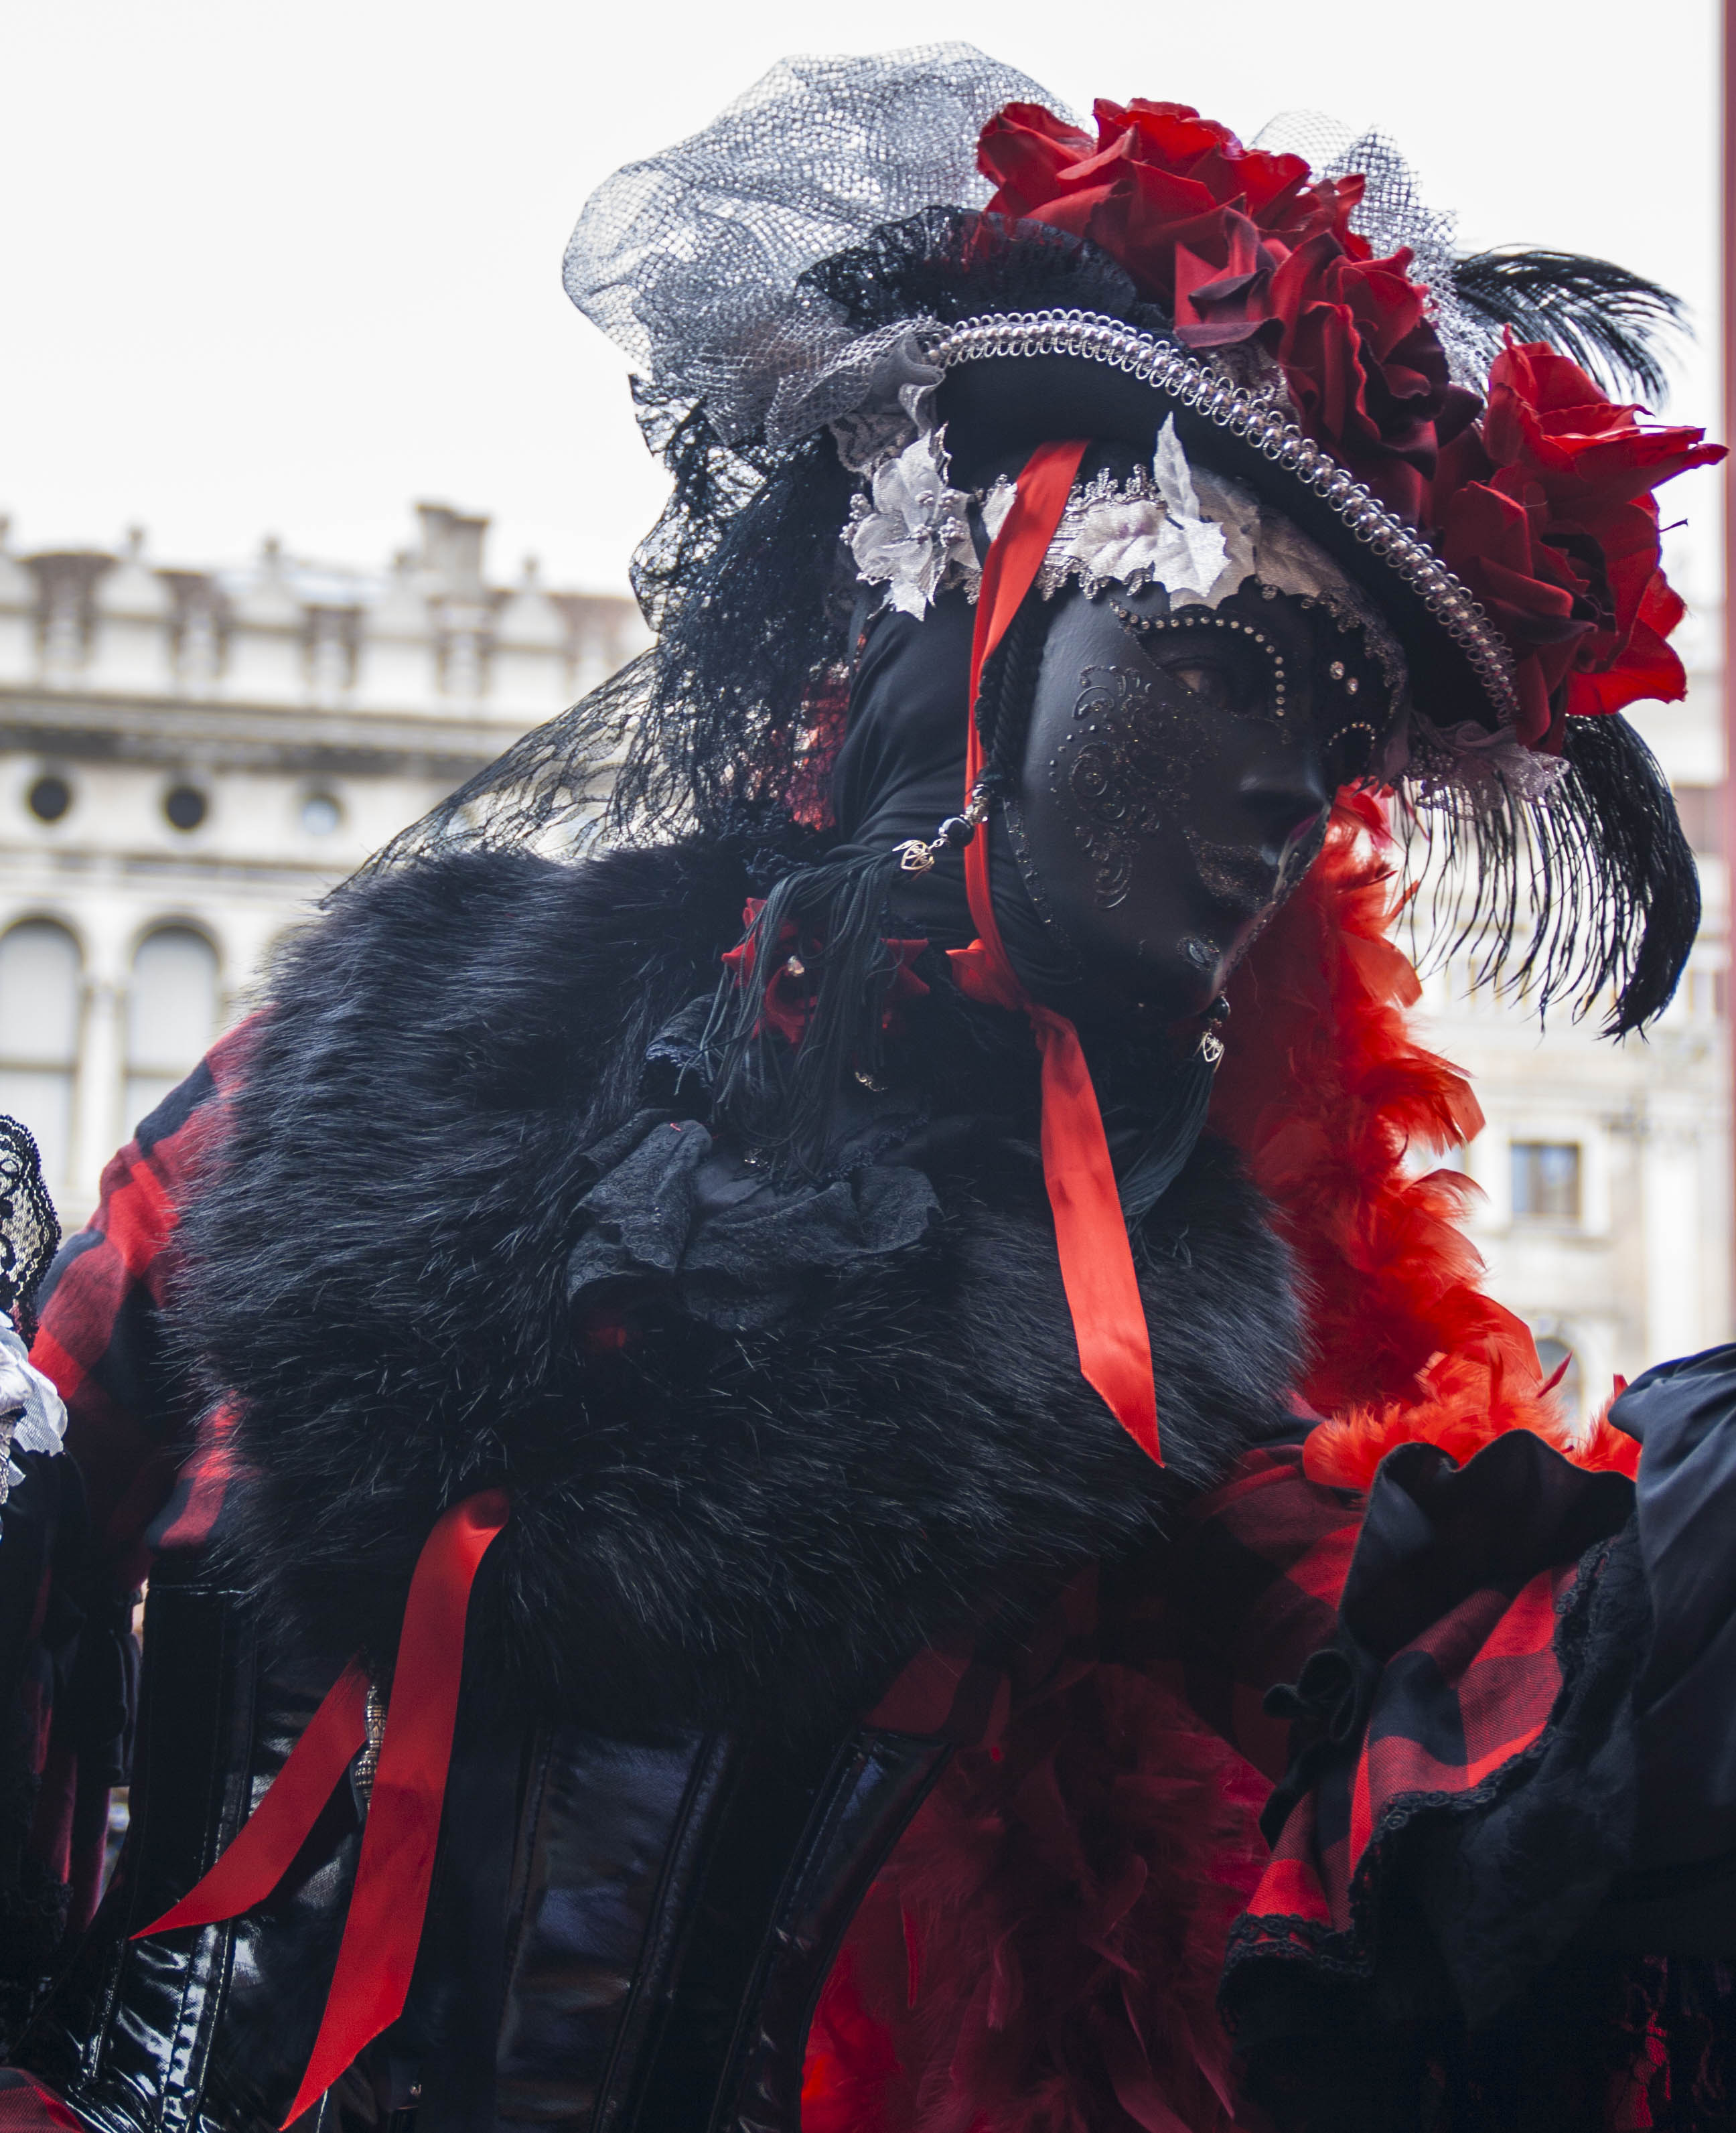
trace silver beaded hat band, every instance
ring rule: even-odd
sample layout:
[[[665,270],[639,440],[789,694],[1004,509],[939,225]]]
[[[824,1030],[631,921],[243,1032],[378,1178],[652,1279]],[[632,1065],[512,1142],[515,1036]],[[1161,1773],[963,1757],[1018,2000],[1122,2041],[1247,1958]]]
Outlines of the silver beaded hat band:
[[[1270,487],[1271,469],[1287,476],[1281,507],[1304,531],[1328,543],[1380,601],[1415,656],[1419,628],[1433,625],[1436,652],[1457,652],[1492,710],[1497,727],[1513,728],[1518,711],[1511,653],[1483,609],[1420,533],[1401,520],[1299,426],[1281,400],[1239,385],[1174,345],[1115,319],[1082,311],[1044,311],[986,315],[921,334],[923,355],[936,369],[950,373],[978,363],[1058,357],[1103,365],[1160,395],[1173,407],[1186,442],[1196,445],[1215,436],[1213,459],[1227,473],[1242,472],[1256,487]]]

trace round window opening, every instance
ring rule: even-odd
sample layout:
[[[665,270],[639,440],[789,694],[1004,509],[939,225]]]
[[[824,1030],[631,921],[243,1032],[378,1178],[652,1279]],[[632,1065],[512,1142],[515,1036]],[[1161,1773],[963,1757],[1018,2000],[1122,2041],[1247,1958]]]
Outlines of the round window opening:
[[[54,773],[46,773],[36,778],[29,788],[27,802],[32,814],[42,822],[52,823],[62,818],[70,809],[72,800],[71,788],[66,780]]]
[[[163,801],[163,811],[170,824],[181,832],[188,832],[196,829],[205,819],[208,811],[208,802],[205,794],[195,786],[183,783],[171,787]]]
[[[305,798],[301,811],[301,826],[307,833],[318,837],[329,836],[340,827],[342,819],[342,811],[339,802],[329,795],[317,792]]]

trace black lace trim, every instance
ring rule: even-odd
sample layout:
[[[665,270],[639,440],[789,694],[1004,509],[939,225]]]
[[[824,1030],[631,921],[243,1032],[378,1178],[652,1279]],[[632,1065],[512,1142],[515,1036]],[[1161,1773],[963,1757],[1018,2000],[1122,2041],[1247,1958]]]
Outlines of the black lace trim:
[[[60,1244],[60,1225],[43,1182],[38,1150],[31,1135],[18,1119],[0,1114],[0,1311],[17,1313],[22,1335],[29,1341],[35,1331],[32,1300]]]

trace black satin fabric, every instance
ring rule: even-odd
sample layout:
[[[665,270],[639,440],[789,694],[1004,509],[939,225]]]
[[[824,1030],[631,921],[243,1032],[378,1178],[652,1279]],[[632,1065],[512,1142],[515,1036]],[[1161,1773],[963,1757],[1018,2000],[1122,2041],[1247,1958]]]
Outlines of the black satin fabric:
[[[1719,1883],[1723,1940],[1736,1952],[1736,1345],[1661,1365],[1637,1379],[1612,1406],[1611,1420],[1642,1443],[1636,1498],[1638,1536],[1652,1613],[1651,1641],[1634,1696],[1639,1758],[1640,1808],[1635,1869],[1681,1880],[1674,1896],[1690,1903]]]
[[[348,1788],[339,1788],[286,1879],[268,1904],[240,1921],[137,1941],[131,1936],[171,1905],[206,1870],[275,1775],[330,1683],[315,1673],[262,1665],[256,1638],[234,1594],[183,1557],[164,1556],[152,1582],[129,1834],[109,1890],[73,1965],[16,2050],[13,2061],[48,2080],[91,2124],[125,2131],[168,2124],[264,2131],[281,2123],[316,2034],[359,1844],[360,1821]]]

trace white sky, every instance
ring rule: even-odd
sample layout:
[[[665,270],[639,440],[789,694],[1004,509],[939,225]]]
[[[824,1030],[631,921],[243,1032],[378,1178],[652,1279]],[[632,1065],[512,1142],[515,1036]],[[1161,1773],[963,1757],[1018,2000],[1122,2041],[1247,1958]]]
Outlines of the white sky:
[[[632,422],[620,359],[564,299],[558,273],[564,239],[588,190],[615,166],[690,132],[787,51],[876,49],[957,36],[984,45],[1082,109],[1096,94],[1187,100],[1249,137],[1280,109],[1311,108],[1391,132],[1469,246],[1520,240],[1603,253],[1680,289],[1710,330],[1715,315],[1717,44],[1712,0],[1450,0],[1399,7],[1375,0],[1194,0],[1139,6],[1005,0],[991,10],[944,0],[825,11],[776,0],[574,6],[543,0],[11,0],[0,89],[0,503],[21,547],[109,545],[141,522],[159,561],[190,565],[240,560],[270,531],[300,553],[374,565],[407,541],[414,498],[492,513],[491,575],[504,578],[533,550],[554,583],[616,587],[661,490]],[[1666,496],[1696,520],[1688,591],[1712,588],[1716,478],[1695,475]],[[1670,412],[1714,426],[1712,349],[1689,361]]]

